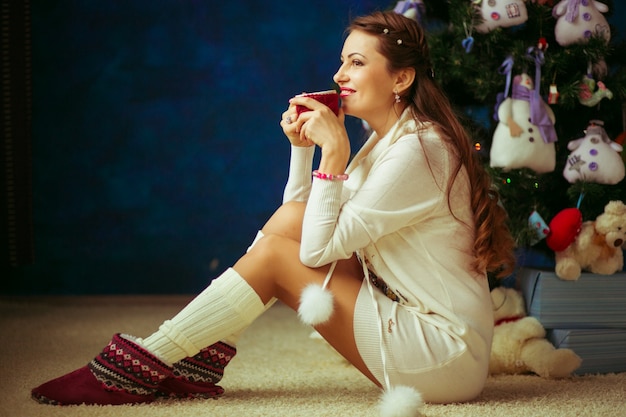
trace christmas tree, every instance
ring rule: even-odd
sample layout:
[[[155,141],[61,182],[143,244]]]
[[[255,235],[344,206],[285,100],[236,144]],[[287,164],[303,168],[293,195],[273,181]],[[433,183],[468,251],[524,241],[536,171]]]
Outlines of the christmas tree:
[[[417,17],[426,28],[437,78],[461,114],[479,153],[491,173],[510,218],[510,227],[520,248],[533,246],[537,250],[552,254],[529,221],[529,216],[535,211],[548,223],[557,213],[566,208],[579,207],[584,220],[594,220],[611,200],[626,201],[626,183],[623,178],[614,184],[583,181],[569,182],[563,174],[570,155],[569,142],[583,137],[591,122],[600,124],[614,143],[623,143],[626,120],[626,43],[617,37],[617,29],[608,23],[614,6],[612,0],[603,1],[601,5],[592,0],[535,1],[511,0],[461,0],[429,1],[406,2],[419,4]],[[537,89],[530,92],[538,94],[554,115],[552,130],[558,140],[549,146],[554,149],[553,166],[545,169],[524,166],[515,168],[492,166],[498,107],[511,94],[506,91],[515,81],[515,75],[527,74],[531,81],[539,80]],[[600,9],[606,4],[608,11],[600,11],[592,18],[606,19],[606,27],[595,23],[596,29],[586,33],[576,42],[566,42],[562,33],[555,34],[559,14],[568,13],[570,18],[581,9],[579,19],[590,20],[590,16],[584,13],[590,4]],[[616,154],[624,162],[626,151]],[[494,7],[503,11],[496,14]]]

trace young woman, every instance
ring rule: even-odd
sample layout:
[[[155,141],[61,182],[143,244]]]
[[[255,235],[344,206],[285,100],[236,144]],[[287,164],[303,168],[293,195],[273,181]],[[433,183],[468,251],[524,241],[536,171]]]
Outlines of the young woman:
[[[398,386],[430,402],[451,402],[471,400],[481,392],[487,375],[493,324],[487,272],[505,276],[514,266],[513,242],[505,225],[505,214],[490,183],[446,97],[436,83],[423,30],[413,20],[392,12],[378,12],[356,19],[349,27],[335,81],[340,88],[342,104],[338,117],[325,105],[306,97],[293,97],[280,123],[291,145],[290,170],[282,205],[266,223],[247,252],[172,319],[164,322],[156,332],[143,339],[118,334],[89,365],[32,390],[34,399],[49,404],[116,404],[149,402],[160,396],[205,397],[218,396],[224,391],[216,385],[235,350],[237,336],[277,299],[299,312],[337,350],[374,383],[390,392]],[[362,118],[374,132],[349,164],[351,149],[344,123],[345,114]],[[301,296],[312,284],[323,285],[332,296],[330,317],[317,317]],[[322,150],[319,165],[313,172],[313,156],[316,147]],[[307,106],[311,111],[297,114],[296,105]]]

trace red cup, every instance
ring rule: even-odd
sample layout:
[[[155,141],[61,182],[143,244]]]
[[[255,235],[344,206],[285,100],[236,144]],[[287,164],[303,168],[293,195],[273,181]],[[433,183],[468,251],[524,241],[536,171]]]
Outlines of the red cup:
[[[339,109],[339,99],[340,97],[338,92],[334,90],[325,90],[327,91],[322,91],[310,93],[303,93],[296,96],[297,97],[307,97],[312,98],[316,100],[329,107],[333,111],[335,115],[338,115]],[[304,106],[298,105],[296,107],[297,114],[299,115],[303,112],[310,111],[310,109]]]

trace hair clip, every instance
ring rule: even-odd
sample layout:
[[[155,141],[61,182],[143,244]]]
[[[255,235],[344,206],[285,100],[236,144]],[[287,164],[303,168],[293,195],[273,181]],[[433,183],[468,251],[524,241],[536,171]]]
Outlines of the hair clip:
[[[384,28],[383,32],[384,34],[388,34],[389,33],[389,29],[388,28]]]

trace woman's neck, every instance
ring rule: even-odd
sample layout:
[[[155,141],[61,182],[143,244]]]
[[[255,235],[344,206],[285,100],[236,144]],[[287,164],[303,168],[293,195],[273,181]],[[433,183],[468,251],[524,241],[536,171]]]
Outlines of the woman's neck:
[[[381,120],[369,124],[372,129],[376,134],[379,139],[385,136],[389,131],[397,122],[400,118],[407,106],[402,103],[397,103],[390,107],[386,115],[378,120]]]

